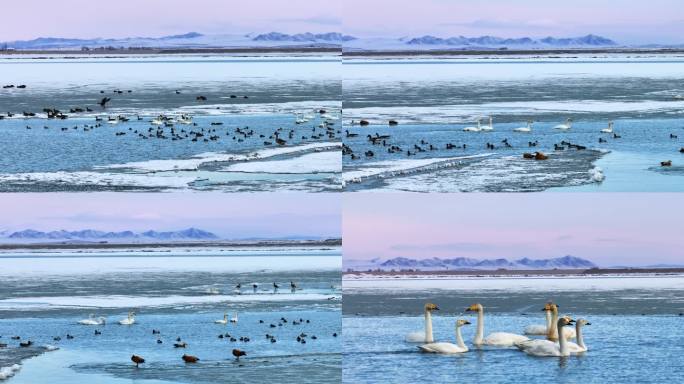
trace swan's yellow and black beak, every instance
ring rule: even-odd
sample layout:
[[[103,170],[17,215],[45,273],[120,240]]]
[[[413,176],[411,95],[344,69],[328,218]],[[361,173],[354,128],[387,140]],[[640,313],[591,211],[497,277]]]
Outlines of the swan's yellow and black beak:
[[[470,322],[466,320],[466,322],[465,320],[463,324],[465,325],[469,325],[472,323]]]
[[[583,325],[591,325],[591,323],[589,322],[587,322]]]

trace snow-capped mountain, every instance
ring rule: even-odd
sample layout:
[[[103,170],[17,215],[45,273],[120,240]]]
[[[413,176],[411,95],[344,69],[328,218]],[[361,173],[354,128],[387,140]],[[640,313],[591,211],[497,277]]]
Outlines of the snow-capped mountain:
[[[108,47],[117,48],[158,48],[162,49],[217,48],[297,47],[297,46],[318,47],[340,46],[344,42],[354,40],[354,37],[336,32],[314,34],[309,32],[294,34],[287,34],[276,32],[272,32],[264,34],[219,34],[207,35],[196,32],[158,37],[132,37],[115,39],[111,38],[76,39],[49,37],[42,37],[31,40],[1,42],[0,45],[17,50],[55,50],[66,49],[77,50],[85,48],[91,49]]]
[[[493,270],[502,268],[507,269],[534,269],[538,270],[543,269],[585,269],[597,267],[595,264],[588,260],[573,256],[569,256],[547,259],[533,259],[525,258],[511,261],[504,258],[479,260],[470,258],[459,257],[455,258],[443,258],[415,259],[403,257],[396,257],[391,259],[385,260],[374,259],[368,262],[352,261],[346,262],[345,268],[356,270],[378,269],[385,270],[403,270],[410,269],[426,271],[453,270]]]
[[[194,228],[189,228],[178,231],[154,231],[136,232],[130,231],[108,232],[89,229],[74,231],[59,230],[46,232],[29,229],[5,234],[4,238],[16,241],[63,241],[67,240],[74,241],[128,241],[133,240],[137,241],[178,240],[209,240],[218,239],[219,237],[210,232]]]
[[[259,34],[251,40],[256,41],[272,41],[281,42],[285,41],[302,42],[322,42],[320,41],[337,43],[354,40],[357,38],[349,35],[344,35],[340,33],[334,32],[319,34],[306,33],[292,34],[287,34],[276,32],[271,32],[266,34]]]
[[[439,37],[431,35],[416,37],[404,37],[396,39],[388,38],[363,38],[351,40],[344,43],[345,50],[377,51],[388,50],[447,50],[512,49],[548,49],[571,48],[604,48],[617,47],[618,43],[608,38],[591,34],[585,36],[564,38],[550,37],[535,39],[530,37],[510,38],[491,36],[469,37],[462,36],[448,37]]]

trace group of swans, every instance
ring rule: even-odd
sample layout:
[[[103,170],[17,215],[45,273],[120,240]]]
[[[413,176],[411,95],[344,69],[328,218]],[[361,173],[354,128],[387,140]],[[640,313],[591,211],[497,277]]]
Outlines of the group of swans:
[[[238,313],[236,312],[234,316],[232,318],[228,319],[228,313],[224,311],[224,315],[222,319],[216,320],[213,322],[216,324],[222,324],[224,325],[229,323],[238,323]]]
[[[489,126],[481,126],[479,118],[477,121],[477,126],[468,126],[463,128],[463,131],[468,132],[474,132],[491,131],[494,129],[493,124],[492,117],[489,117]],[[571,118],[567,118],[565,123],[559,124],[552,127],[557,130],[571,130],[573,121]],[[518,127],[513,129],[513,132],[528,133],[532,132],[532,127],[533,121],[529,120],[525,126]],[[613,133],[613,122],[609,120],[607,128],[601,129],[600,133]]]
[[[94,314],[89,314],[89,317],[87,319],[79,320],[77,324],[86,325],[101,326],[106,325],[106,318],[102,316],[98,317],[94,317]],[[135,322],[135,312],[129,311],[127,317],[118,321],[118,324],[123,325],[133,325]]]
[[[102,316],[98,317],[94,317],[94,314],[89,314],[89,318],[78,321],[78,324],[85,325],[105,325],[106,323],[106,318]]]
[[[463,127],[463,131],[468,132],[482,132],[493,131],[494,129],[493,123],[493,119],[490,115],[489,120],[489,124],[487,125],[481,125],[479,118],[477,121],[477,126],[468,126],[464,128]]]
[[[591,325],[591,323],[584,319],[580,319],[576,321],[567,316],[558,319],[555,324],[556,333],[555,337],[557,341],[545,339],[537,339],[524,341],[516,344],[518,349],[530,355],[537,356],[569,356],[569,354],[586,352],[588,349],[584,343],[581,328],[586,325]],[[575,324],[575,331],[577,339],[577,344],[566,339],[564,330],[568,330],[567,326],[574,324]]]
[[[576,322],[567,316],[558,318],[558,305],[551,303],[547,303],[544,308],[546,316],[546,324],[525,327],[525,335],[545,335],[547,339],[531,339],[527,336],[505,332],[494,332],[484,337],[484,309],[481,304],[477,303],[466,308],[465,312],[477,312],[477,327],[473,342],[476,347],[486,346],[499,347],[515,347],[528,354],[538,356],[566,356],[571,353],[580,353],[588,350],[582,338],[581,327],[590,323],[583,319],[578,320],[574,331],[565,327]],[[464,343],[461,333],[461,327],[472,323],[466,320],[458,319],[455,327],[456,344],[445,342],[435,342],[432,325],[432,312],[440,309],[436,304],[428,303],[424,306],[425,330],[409,333],[405,338],[406,342],[419,343],[426,343],[417,347],[423,352],[434,353],[451,354],[468,352],[468,348]],[[577,343],[570,342],[569,339],[577,337]]]

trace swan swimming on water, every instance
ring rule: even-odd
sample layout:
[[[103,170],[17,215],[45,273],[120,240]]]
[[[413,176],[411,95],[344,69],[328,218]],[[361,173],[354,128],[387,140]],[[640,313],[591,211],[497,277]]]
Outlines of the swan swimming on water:
[[[231,323],[238,323],[238,314],[236,311],[235,316],[233,316],[230,320]]]
[[[526,335],[547,335],[548,331],[551,326],[552,319],[550,303],[547,303],[543,310],[545,313],[545,318],[546,320],[545,325],[530,325],[525,328],[524,333]]]
[[[228,314],[226,313],[224,313],[223,319],[217,320],[214,321],[215,324],[227,324],[228,322]]]
[[[588,349],[584,343],[583,337],[582,333],[581,328],[586,325],[591,325],[591,323],[585,319],[580,319],[576,321],[575,328],[576,335],[577,339],[577,343],[571,342],[567,342],[568,349],[570,353],[579,353],[586,352]],[[570,330],[567,328],[563,328],[564,331]]]
[[[482,131],[492,131],[494,130],[493,123],[493,119],[490,115],[489,120],[489,124],[487,125],[481,126],[480,129]]]
[[[565,123],[554,126],[554,129],[565,130],[569,130],[572,126],[572,120],[571,118],[567,118]]]
[[[475,336],[472,343],[477,346],[485,345],[499,347],[509,347],[513,346],[517,343],[529,340],[529,338],[525,336],[512,333],[502,332],[496,332],[489,334],[485,339],[484,334],[484,310],[482,304],[476,303],[467,308],[466,311],[477,311],[477,328]]]
[[[128,314],[127,318],[123,319],[118,322],[121,325],[131,325],[135,323],[135,313],[131,311],[132,312],[128,312]]]
[[[558,312],[559,305],[552,303],[548,303],[551,311],[551,319],[550,326],[547,331],[547,340],[553,341],[557,341],[557,334],[558,332],[556,326],[559,317]],[[576,334],[575,330],[570,328],[563,328],[561,331],[565,339],[575,338]]]
[[[527,122],[527,126],[523,127],[514,128],[513,131],[516,132],[528,133],[531,132],[532,128],[532,121],[528,120]]]
[[[423,352],[436,353],[448,354],[461,353],[468,352],[468,348],[465,344],[462,337],[460,328],[464,325],[471,324],[469,321],[460,319],[456,321],[455,331],[456,337],[456,344],[445,342],[441,342],[425,344],[417,347]]]
[[[570,356],[570,351],[567,342],[564,337],[560,337],[562,328],[576,322],[569,317],[566,316],[559,319],[556,324],[558,343],[552,341],[539,339],[524,341],[515,344],[520,350],[530,355],[537,356]]]
[[[480,132],[481,130],[480,120],[478,118],[477,122],[477,126],[468,126],[464,128],[463,127],[463,131],[468,132]]]
[[[608,122],[608,127],[601,130],[601,133],[613,133],[613,122],[611,121]]]
[[[85,319],[78,321],[78,324],[85,325],[105,325],[106,321],[106,318],[101,316],[96,318],[95,319],[94,314],[89,314],[89,315],[88,319]]]
[[[406,335],[405,341],[409,342],[418,343],[432,343],[434,342],[431,316],[431,312],[435,310],[439,310],[439,308],[436,304],[426,303],[424,309],[425,327],[425,331],[412,332]]]

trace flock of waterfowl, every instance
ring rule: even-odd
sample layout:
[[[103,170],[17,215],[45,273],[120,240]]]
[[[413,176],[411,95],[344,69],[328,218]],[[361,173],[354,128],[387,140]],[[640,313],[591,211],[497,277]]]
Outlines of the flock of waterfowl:
[[[476,331],[472,344],[478,348],[484,346],[504,348],[516,348],[527,354],[535,356],[567,356],[574,354],[586,352],[588,348],[584,342],[582,331],[582,327],[592,324],[585,319],[575,320],[568,316],[558,316],[558,305],[548,302],[544,307],[546,323],[542,325],[531,325],[525,328],[522,334],[503,332],[494,332],[485,336],[484,327],[484,307],[478,303],[472,305],[465,309],[466,312],[476,312],[477,316]],[[455,325],[455,333],[456,343],[442,342],[435,342],[433,334],[432,321],[432,312],[440,309],[436,304],[428,303],[424,306],[425,330],[409,333],[405,338],[406,342],[423,344],[418,347],[421,352],[448,354],[465,353],[470,350],[461,336],[461,327],[471,324],[467,319],[457,319]],[[534,336],[545,336],[545,338],[531,338]],[[574,324],[576,329],[566,328]],[[569,341],[576,338],[576,342]]]
[[[213,121],[206,127],[200,127],[198,123],[194,121],[192,116],[186,113],[175,116],[161,115],[147,119],[139,115],[129,116],[120,114],[114,115],[97,115],[93,124],[89,123],[59,128],[63,133],[72,130],[81,130],[85,132],[104,127],[104,123],[111,125],[132,121],[147,121],[151,125],[145,129],[130,127],[115,132],[115,136],[124,136],[130,133],[141,139],[169,139],[173,141],[186,140],[193,142],[215,142],[226,136],[235,142],[243,142],[251,138],[258,139],[263,146],[279,145],[283,146],[297,137],[303,141],[332,140],[339,138],[340,131],[334,127],[339,117],[323,108],[316,108],[311,111],[294,113],[295,117],[294,122],[295,127],[306,127],[306,131],[279,127],[269,134],[263,134],[255,135],[255,131],[247,126],[230,129],[221,129],[216,127],[223,125],[221,121]],[[52,107],[43,108],[40,113],[25,111],[18,113],[8,112],[4,115],[0,115],[0,121],[6,117],[22,116],[28,118],[35,118],[44,117],[51,120],[65,120],[74,115],[93,112],[92,107],[71,107],[68,112]],[[112,97],[103,97],[95,103],[104,111],[112,101]],[[197,102],[208,101],[206,96],[200,95],[195,98]],[[123,90],[115,89],[113,94],[124,94]],[[306,124],[314,121],[319,116],[318,124]],[[231,100],[239,97],[236,95],[230,95]],[[50,129],[49,125],[43,125],[43,129]],[[181,90],[176,90],[174,94],[181,94]],[[28,124],[25,129],[33,129]],[[192,126],[187,129],[181,126]],[[132,93],[131,89],[124,93]],[[103,89],[99,93],[106,93]],[[241,98],[247,99],[248,95]]]
[[[309,319],[300,318],[288,319],[282,316],[278,319],[270,321],[259,319],[257,323],[264,329],[264,336],[269,343],[275,343],[279,340],[276,335],[277,331],[288,326],[295,327],[302,331],[292,340],[298,344],[303,345],[318,340],[318,336],[306,334],[306,326],[313,322]],[[212,322],[213,324],[227,326],[235,326],[234,330],[230,332],[222,332],[217,335],[218,339],[226,340],[231,343],[249,343],[253,336],[237,335],[239,319],[237,311],[231,316],[225,311],[223,317]],[[105,316],[97,316],[91,313],[87,318],[77,321],[77,325],[96,326],[93,333],[94,337],[102,335],[104,327],[108,324]],[[135,311],[129,311],[126,317],[119,319],[116,323],[123,326],[132,326],[138,324]],[[187,348],[189,343],[179,335],[173,339],[172,348]],[[161,345],[165,343],[160,329],[152,328],[151,333],[156,340],[156,344]],[[34,341],[28,340],[23,341],[21,336],[12,336],[11,340],[19,341],[19,347],[30,347],[34,345]],[[137,354],[133,354],[130,359],[137,367],[146,362],[145,358]],[[240,357],[247,356],[247,352],[239,348],[232,348],[232,354],[238,362]],[[184,354],[181,359],[187,363],[195,363],[201,360],[196,356]],[[291,292],[302,289],[295,282],[290,281]],[[238,283],[235,287],[235,293],[240,294],[242,285]],[[53,341],[57,342],[62,341],[62,336],[54,336]],[[66,340],[75,339],[74,335],[67,333]],[[251,283],[255,293],[259,285],[255,283]],[[280,286],[274,282],[274,294]],[[8,343],[0,343],[0,348],[6,348]],[[332,337],[338,337],[337,332],[333,332]]]
[[[461,144],[447,143],[442,146],[434,144],[422,139],[407,148],[394,144],[390,141],[391,135],[381,135],[376,132],[375,134],[367,134],[366,138],[371,145],[380,147],[389,154],[404,154],[408,157],[414,156],[420,153],[444,149],[448,150],[467,149],[467,144]],[[609,121],[606,128],[599,130],[598,143],[605,143],[610,139],[621,139],[621,135],[614,131],[614,121]],[[476,120],[476,125],[462,128],[463,132],[490,132],[495,130],[493,119],[490,115],[488,125],[482,125],[480,120]],[[584,150],[588,147],[564,140],[558,143],[553,144],[553,151],[574,150]],[[487,150],[495,150],[500,147],[510,149],[516,147],[505,137],[499,144],[486,142],[485,146]],[[548,155],[541,151],[523,153],[523,159],[548,160]],[[359,160],[362,155],[356,153],[346,142],[343,146],[343,156],[350,156],[350,160]],[[532,133],[533,121],[528,120],[526,125],[511,129],[515,133]],[[552,128],[561,131],[567,131],[572,128],[573,120],[569,117],[564,123],[556,125]],[[365,127],[371,125],[367,119],[358,121],[352,120],[350,124]],[[539,146],[539,141],[528,141],[522,145],[530,148]],[[345,137],[349,139],[359,137],[359,133],[355,133],[345,130]],[[372,150],[367,150],[362,154],[367,158],[373,158],[377,153]],[[661,161],[660,166],[672,166],[672,160]],[[388,126],[395,126],[399,124],[396,120],[388,120]],[[677,135],[670,133],[669,139],[678,139]],[[680,147],[679,153],[684,153],[684,147]]]

